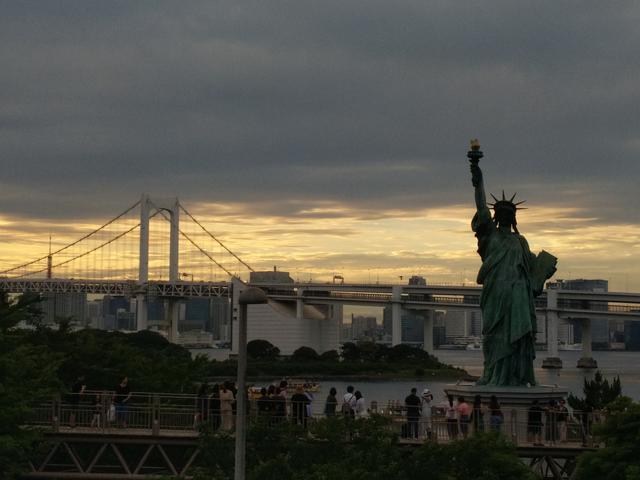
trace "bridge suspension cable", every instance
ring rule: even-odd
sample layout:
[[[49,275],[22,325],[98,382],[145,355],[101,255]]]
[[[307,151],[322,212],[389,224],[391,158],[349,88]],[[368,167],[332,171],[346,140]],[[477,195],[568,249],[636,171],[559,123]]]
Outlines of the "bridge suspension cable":
[[[192,220],[210,237],[218,243],[224,249],[252,272],[256,271],[226,246],[216,237],[211,233],[195,218],[180,204],[180,209]],[[198,246],[194,244],[196,247]]]
[[[214,258],[205,250],[201,247],[188,235],[181,229],[178,229],[179,233],[197,249],[222,270],[228,275],[239,280],[244,283],[239,276],[231,272]],[[156,211],[154,215],[160,214],[166,221],[170,223],[171,219],[159,208],[152,202],[150,202],[153,207]],[[225,247],[223,247],[243,264],[249,268],[251,268],[228,249]],[[182,206],[181,208],[184,212],[192,218],[193,218]],[[218,243],[222,244],[218,240]],[[205,228],[200,225],[203,229]],[[210,233],[209,235],[213,237]]]
[[[76,256],[58,263],[51,266],[51,268],[56,268],[72,262],[78,259],[86,256],[110,244],[123,237],[134,230],[140,227],[140,222],[132,227],[120,233],[114,237],[103,243]],[[50,268],[46,266],[46,268],[25,274],[14,277],[12,278],[21,278],[34,275],[48,270]],[[149,217],[152,218],[156,216],[158,211]]]
[[[117,216],[112,219],[98,228],[67,245],[39,258],[3,271],[0,271],[0,276],[17,270],[23,269],[29,266],[45,260],[49,257],[60,253],[78,244],[104,229],[126,215],[134,209],[141,203],[138,201]],[[140,226],[139,222],[135,227],[114,238],[110,241],[106,242],[95,248],[73,258],[60,263],[54,266],[63,265],[94,251],[120,238],[135,228]],[[18,278],[43,272],[47,270],[47,267],[41,270],[18,276]]]

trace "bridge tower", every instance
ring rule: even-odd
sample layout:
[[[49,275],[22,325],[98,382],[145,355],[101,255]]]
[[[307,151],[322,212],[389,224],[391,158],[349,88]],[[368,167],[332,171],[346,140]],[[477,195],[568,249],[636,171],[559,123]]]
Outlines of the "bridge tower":
[[[147,306],[147,292],[149,261],[149,225],[151,206],[169,213],[170,224],[169,282],[179,282],[179,234],[180,204],[178,198],[151,200],[148,194],[142,194],[140,205],[140,235],[139,258],[139,272],[138,281],[140,288],[137,298],[137,330],[144,330],[148,329]],[[169,339],[173,342],[177,341],[178,333],[179,305],[178,300],[170,299],[168,303]]]

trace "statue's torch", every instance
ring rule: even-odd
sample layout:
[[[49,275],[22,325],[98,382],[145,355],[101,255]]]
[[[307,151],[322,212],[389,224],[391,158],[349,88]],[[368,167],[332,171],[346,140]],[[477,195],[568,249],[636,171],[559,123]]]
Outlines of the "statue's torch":
[[[470,146],[471,150],[467,152],[467,156],[472,164],[477,165],[482,157],[483,159],[483,153],[480,149],[480,145],[478,139],[474,139],[470,141]]]

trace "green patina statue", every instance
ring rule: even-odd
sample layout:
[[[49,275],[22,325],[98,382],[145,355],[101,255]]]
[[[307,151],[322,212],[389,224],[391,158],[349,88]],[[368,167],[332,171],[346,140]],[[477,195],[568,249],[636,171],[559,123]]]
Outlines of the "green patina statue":
[[[486,202],[482,173],[478,163],[483,156],[478,143],[475,139],[471,144],[471,150],[467,155],[471,163],[472,182],[475,189],[475,199],[477,211],[472,221],[472,228],[478,240],[478,252],[483,261],[476,281],[483,286],[480,303],[483,316],[483,338],[484,372],[477,384],[497,386],[532,386],[536,384],[533,367],[535,355],[534,345],[537,328],[534,299],[543,291],[545,281],[556,271],[557,259],[543,250],[538,256],[532,254],[525,238],[517,232],[516,211],[522,202],[513,203],[515,195],[508,200],[503,193],[500,200],[493,196],[495,203],[491,204],[494,211],[493,218]]]

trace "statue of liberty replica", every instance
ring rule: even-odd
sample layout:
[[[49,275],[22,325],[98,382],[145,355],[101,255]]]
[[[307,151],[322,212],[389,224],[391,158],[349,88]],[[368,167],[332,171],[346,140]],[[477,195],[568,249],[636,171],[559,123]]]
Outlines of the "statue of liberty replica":
[[[543,291],[545,281],[556,271],[557,258],[544,251],[537,255],[532,253],[526,240],[518,231],[516,213],[523,202],[514,203],[515,194],[507,200],[503,191],[500,200],[492,195],[494,203],[487,204],[479,160],[483,157],[478,140],[473,140],[468,155],[475,194],[476,212],[472,221],[472,227],[478,242],[478,252],[483,262],[477,277],[477,283],[483,286],[480,302],[483,318],[483,337],[484,371],[477,385],[505,387],[532,386],[536,385],[533,366],[535,355],[534,347],[537,325],[534,299]]]

